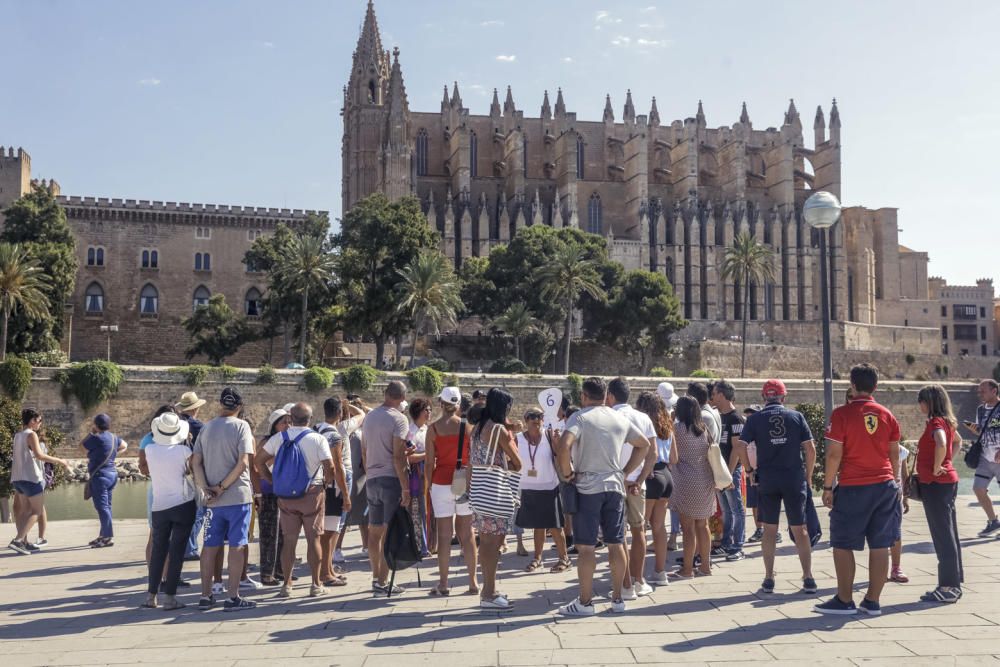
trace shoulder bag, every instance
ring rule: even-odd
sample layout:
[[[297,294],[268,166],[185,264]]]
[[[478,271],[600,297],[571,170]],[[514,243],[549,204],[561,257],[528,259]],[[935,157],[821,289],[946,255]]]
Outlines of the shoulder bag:
[[[719,443],[710,440],[707,455],[708,461],[712,471],[715,487],[719,491],[727,488],[733,484],[733,477],[723,457]]]
[[[471,477],[469,489],[469,502],[477,515],[506,520],[512,519],[520,504],[519,486],[521,475],[508,469],[506,453],[501,452],[501,465],[493,465],[503,428],[495,424],[490,435],[485,464],[471,465]]]
[[[974,444],[967,450],[964,456],[964,461],[967,466],[972,469],[978,468],[983,451],[982,442],[986,429],[1000,407],[1000,402],[993,407],[983,425]]]
[[[460,428],[458,436],[458,442],[456,464],[451,485],[451,492],[457,498],[467,494],[469,490],[467,476],[462,465],[463,457],[463,450],[467,426],[467,420],[463,418],[460,423]]]
[[[84,487],[83,498],[86,501],[90,500],[92,496],[91,486],[93,475],[107,465],[114,457],[121,440],[117,436],[106,459],[96,468],[90,472],[90,477]]]

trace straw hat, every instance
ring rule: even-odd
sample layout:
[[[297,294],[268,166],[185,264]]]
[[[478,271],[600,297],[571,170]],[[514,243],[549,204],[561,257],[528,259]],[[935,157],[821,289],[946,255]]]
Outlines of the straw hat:
[[[187,392],[181,395],[180,401],[173,406],[183,412],[195,409],[205,405],[206,401],[199,398],[195,392]]]

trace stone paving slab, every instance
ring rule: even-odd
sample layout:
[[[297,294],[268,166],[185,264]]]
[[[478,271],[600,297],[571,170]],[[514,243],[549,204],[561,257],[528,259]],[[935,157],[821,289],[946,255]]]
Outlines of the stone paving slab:
[[[500,587],[517,602],[511,614],[479,612],[477,598],[460,594],[468,582],[457,557],[452,559],[454,595],[444,600],[427,596],[436,579],[436,561],[421,564],[422,589],[413,570],[399,574],[408,591],[397,600],[371,599],[366,563],[354,532],[347,539],[349,585],[324,598],[308,599],[305,568],[291,600],[277,600],[273,588],[249,594],[261,604],[256,610],[238,614],[196,610],[198,577],[194,563],[185,568],[195,587],[181,590],[181,598],[192,606],[176,612],[139,609],[146,581],[143,554],[148,528],[143,520],[116,522],[116,547],[96,550],[80,546],[93,537],[97,521],[53,522],[49,529],[50,548],[31,557],[0,553],[0,649],[17,665],[165,664],[260,665],[337,665],[341,667],[462,666],[677,664],[730,666],[735,662],[808,665],[1000,665],[1000,540],[974,537],[984,523],[982,512],[965,498],[958,508],[967,581],[963,600],[952,608],[919,603],[919,595],[936,584],[936,563],[919,503],[904,518],[904,568],[912,578],[909,585],[888,584],[883,593],[883,617],[823,617],[811,612],[817,598],[801,594],[794,548],[785,543],[778,551],[777,593],[765,597],[757,588],[763,575],[759,547],[749,547],[746,561],[718,564],[712,577],[657,588],[652,595],[630,604],[626,615],[610,615],[607,598],[597,598],[598,616],[571,620],[554,615],[558,605],[575,598],[575,573],[523,572],[527,560],[510,552],[502,557]],[[814,554],[814,571],[824,598],[834,591],[832,555],[824,542]],[[602,554],[595,588],[599,596],[608,594],[606,561]],[[865,556],[859,558],[856,600],[860,599],[867,575]],[[1,525],[0,540],[10,540],[13,527]]]

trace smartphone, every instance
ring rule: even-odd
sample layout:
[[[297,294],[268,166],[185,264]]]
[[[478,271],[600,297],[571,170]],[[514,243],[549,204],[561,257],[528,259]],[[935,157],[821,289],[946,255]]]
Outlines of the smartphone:
[[[965,426],[969,427],[970,428],[975,428],[976,426],[977,425],[973,422],[968,420],[964,420],[963,422]]]

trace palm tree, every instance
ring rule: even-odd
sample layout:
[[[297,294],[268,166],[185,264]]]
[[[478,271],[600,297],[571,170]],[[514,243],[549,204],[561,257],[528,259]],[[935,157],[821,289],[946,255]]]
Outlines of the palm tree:
[[[285,288],[300,291],[302,295],[301,324],[299,363],[304,365],[306,344],[308,335],[308,307],[310,291],[323,292],[329,289],[335,270],[335,257],[326,251],[323,237],[306,234],[293,237],[279,264],[278,275]]]
[[[741,356],[740,378],[745,377],[747,332],[749,313],[750,283],[761,285],[773,281],[775,276],[774,253],[771,248],[760,243],[748,233],[742,232],[735,237],[733,246],[725,250],[720,272],[723,278],[732,281],[742,287],[743,296],[741,313],[742,317]]]
[[[49,302],[46,292],[49,286],[48,277],[36,260],[30,258],[22,247],[16,244],[0,243],[0,308],[3,317],[2,330],[2,343],[0,343],[0,360],[5,359],[6,355],[9,318],[14,311],[20,309],[27,317],[39,319],[49,316]]]
[[[438,334],[442,325],[454,325],[457,320],[457,315],[463,306],[459,293],[459,285],[451,263],[439,250],[424,250],[413,259],[410,264],[397,271],[402,280],[398,288],[400,297],[398,309],[410,315],[415,321],[409,366],[413,365],[417,340],[422,330],[428,325],[432,327],[434,334]]]
[[[604,299],[606,295],[601,285],[595,261],[585,258],[583,247],[575,245],[564,245],[558,249],[550,263],[537,269],[534,278],[540,289],[540,296],[562,305],[566,311],[566,319],[564,325],[564,371],[567,375],[570,370],[571,331],[573,310],[579,297],[585,293],[596,299]]]
[[[500,331],[507,335],[512,336],[514,340],[516,358],[522,361],[520,343],[523,336],[539,331],[538,321],[532,314],[530,310],[522,301],[512,305],[492,323]]]

